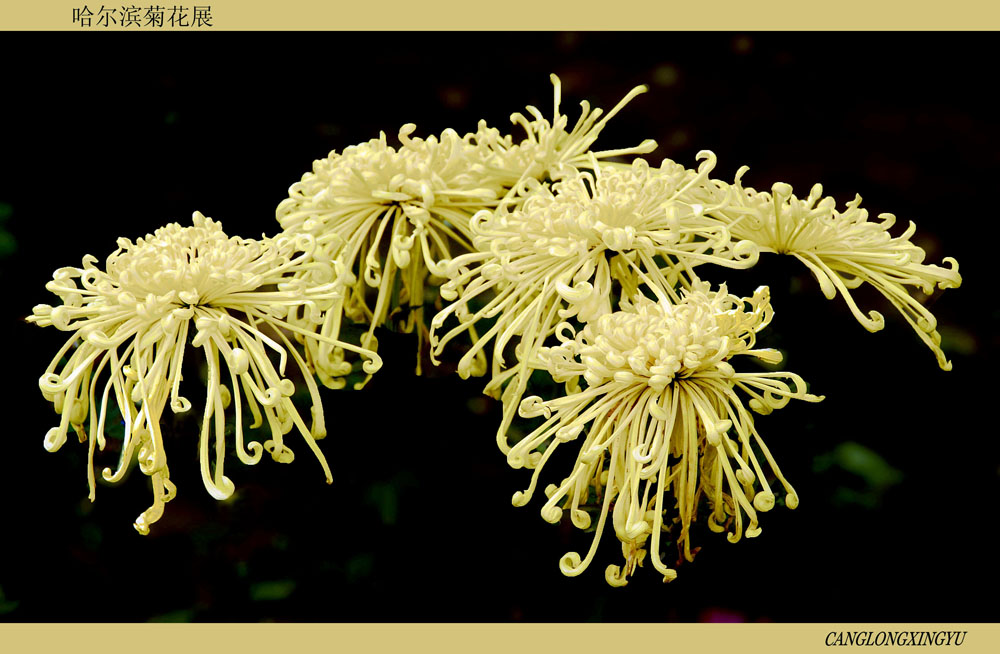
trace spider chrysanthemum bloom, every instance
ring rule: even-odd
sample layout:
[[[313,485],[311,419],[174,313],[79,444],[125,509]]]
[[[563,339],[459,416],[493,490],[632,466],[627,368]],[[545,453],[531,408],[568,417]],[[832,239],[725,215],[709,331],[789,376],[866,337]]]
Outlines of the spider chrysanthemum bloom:
[[[311,234],[317,241],[317,257],[328,265],[312,267],[300,273],[313,284],[324,283],[336,276],[346,289],[325,317],[321,332],[330,338],[338,338],[344,318],[369,326],[361,341],[364,347],[377,350],[374,328],[392,322],[402,332],[417,332],[421,338],[426,329],[422,318],[426,285],[442,274],[437,262],[470,249],[469,217],[478,211],[493,208],[506,191],[497,181],[474,167],[478,160],[477,150],[449,129],[438,137],[410,138],[416,126],[408,124],[399,129],[400,148],[389,146],[384,135],[314,162],[313,171],[291,186],[288,198],[277,207],[276,217],[287,234]],[[351,370],[341,351],[327,342],[307,343],[307,355],[325,385],[343,386],[342,376]]]
[[[569,129],[569,117],[561,112],[561,80],[554,74],[549,76],[553,86],[553,117],[550,121],[534,106],[525,107],[532,120],[518,112],[511,115],[511,123],[524,129],[525,137],[517,142],[512,135],[502,135],[498,129],[489,127],[485,121],[480,121],[477,132],[466,136],[466,140],[476,145],[485,170],[497,177],[509,188],[515,188],[524,179],[555,180],[574,173],[580,168],[590,167],[592,159],[600,160],[620,156],[650,153],[656,148],[656,142],[648,138],[635,147],[598,151],[590,151],[593,145],[610,120],[634,98],[649,89],[644,85],[633,88],[607,115],[599,108],[591,109],[588,101],[581,101],[581,114],[574,126]]]
[[[880,222],[870,222],[868,212],[860,207],[861,196],[848,203],[844,211],[837,211],[833,197],[822,197],[822,185],[814,185],[806,199],[797,198],[787,183],[774,184],[770,193],[742,187],[739,180],[747,169],[738,171],[733,193],[726,193],[727,206],[715,214],[728,222],[734,238],[748,239],[759,245],[762,251],[793,255],[812,272],[828,300],[841,294],[857,321],[872,333],[884,327],[884,317],[874,309],[865,316],[854,301],[850,291],[865,283],[871,285],[892,304],[934,354],[941,369],[950,370],[951,364],[940,347],[941,339],[934,316],[907,288],[915,288],[930,296],[936,288],[957,288],[962,283],[957,261],[950,257],[943,258],[946,267],[924,263],[926,251],[910,242],[916,226],[911,221],[905,232],[894,238],[889,231],[896,219],[892,214],[879,214]]]
[[[676,304],[639,297],[616,312],[602,315],[575,334],[569,323],[559,327],[559,346],[536,348],[530,355],[530,366],[547,371],[574,392],[548,401],[532,395],[519,404],[522,418],[542,417],[540,425],[507,450],[510,465],[535,469],[528,489],[513,496],[514,505],[525,505],[531,497],[545,464],[562,444],[573,443],[580,449],[573,470],[559,485],[548,485],[542,517],[555,524],[567,508],[576,527],[586,530],[592,522],[588,509],[600,514],[591,546],[585,558],[568,552],[559,563],[564,575],[580,574],[591,563],[609,517],[624,552],[625,566],[608,566],[605,578],[613,585],[622,585],[647,556],[667,582],[677,575],[661,558],[661,535],[667,531],[685,559],[692,560],[689,531],[702,497],[708,502],[708,526],[717,533],[727,529],[730,542],[759,535],[758,513],[770,510],[777,502],[760,457],[785,490],[785,505],[793,509],[799,502],[759,434],[740,394],[748,396],[750,408],[762,414],[783,406],[792,398],[815,402],[823,398],[808,394],[801,377],[789,372],[736,372],[732,359],[742,355],[777,363],[782,357],[774,350],[754,349],[756,333],[770,322],[772,314],[766,286],[749,298],[738,298],[725,291],[708,292],[700,285]]]
[[[504,349],[514,336],[526,342],[542,341],[552,334],[558,323],[571,317],[585,322],[612,311],[612,296],[619,293],[626,298],[634,294],[643,276],[665,290],[688,285],[695,277],[692,266],[708,262],[734,268],[748,268],[756,262],[758,252],[751,242],[733,242],[725,224],[706,215],[707,207],[691,200],[695,188],[704,183],[716,160],[710,152],[702,152],[697,172],[666,160],[656,169],[640,158],[628,166],[595,165],[594,171],[580,171],[550,186],[537,184],[516,210],[477,213],[472,222],[476,251],[456,257],[448,265],[449,280],[440,288],[443,299],[453,301],[432,319],[431,337],[432,355],[438,355],[452,338],[484,319],[496,317],[496,323],[477,340],[459,363],[459,374],[472,374],[474,358],[493,340],[493,381],[486,391],[494,395],[499,388]],[[438,332],[454,312],[459,324],[440,337]],[[496,293],[475,312],[468,308],[469,302]]]
[[[134,242],[121,238],[102,271],[96,258],[87,254],[80,267],[59,268],[45,287],[63,300],[61,306],[37,305],[28,321],[72,333],[39,380],[40,388],[62,419],[45,437],[45,448],[53,452],[62,446],[71,427],[89,446],[88,478],[91,501],[95,495],[94,452],[106,445],[105,425],[116,409],[125,427],[118,470],[103,469],[103,477],[110,482],[121,481],[134,458],[153,484],[153,505],[136,519],[135,528],[143,534],[161,517],[165,503],[174,497],[160,424],[167,404],[176,414],[191,409],[191,402],[180,395],[182,369],[189,346],[203,351],[208,368],[207,391],[199,443],[201,475],[206,488],[215,499],[225,499],[235,491],[232,481],[224,475],[226,408],[233,403],[235,450],[244,464],[256,464],[265,450],[278,462],[291,462],[293,455],[283,435],[296,428],[319,460],[329,483],[331,472],[315,440],[327,434],[317,388],[303,360],[285,334],[285,330],[329,341],[298,325],[318,321],[323,310],[334,302],[341,290],[336,284],[307,288],[293,276],[311,263],[315,242],[308,234],[253,240],[226,236],[220,224],[195,212],[192,226],[168,225]],[[291,400],[295,384],[284,374],[289,354],[303,372],[312,402],[311,427],[307,427]],[[244,441],[243,403],[254,416],[253,429],[267,422],[271,437],[263,443]],[[374,372],[382,362],[372,353],[338,342],[367,356],[366,368]]]

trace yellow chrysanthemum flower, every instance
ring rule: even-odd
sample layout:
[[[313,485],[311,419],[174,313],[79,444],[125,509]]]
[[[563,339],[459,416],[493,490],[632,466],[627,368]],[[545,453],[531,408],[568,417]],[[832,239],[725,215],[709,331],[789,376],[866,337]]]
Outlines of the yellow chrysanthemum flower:
[[[170,481],[160,422],[167,403],[175,413],[188,411],[192,404],[178,393],[187,344],[203,350],[208,366],[208,386],[199,444],[201,475],[206,488],[215,499],[225,499],[235,491],[232,481],[224,475],[225,409],[234,404],[236,453],[244,464],[256,464],[266,449],[275,461],[290,463],[294,456],[282,437],[295,427],[319,460],[329,483],[332,473],[315,441],[327,434],[318,390],[302,359],[285,334],[286,330],[363,354],[368,372],[374,372],[382,363],[374,353],[315,334],[298,324],[319,321],[321,312],[336,301],[343,290],[335,283],[309,288],[292,277],[311,264],[315,241],[308,234],[251,240],[225,235],[220,224],[195,212],[192,226],[168,225],[134,242],[121,238],[102,271],[93,255],[84,256],[82,266],[58,269],[46,288],[61,298],[62,306],[37,305],[28,321],[72,333],[39,380],[40,388],[62,419],[45,437],[45,448],[52,452],[63,446],[70,426],[89,447],[90,500],[95,498],[94,452],[106,445],[105,430],[111,392],[125,426],[119,469],[104,468],[103,477],[112,483],[121,480],[135,457],[142,472],[152,478],[154,504],[136,519],[135,528],[144,535],[162,515],[165,503],[174,497],[176,488]],[[284,375],[289,353],[303,372],[312,402],[312,427],[307,427],[291,400],[295,384]],[[243,399],[254,417],[253,429],[267,421],[271,438],[263,443],[244,441]],[[228,369],[230,385],[221,376],[222,365]],[[97,402],[103,372],[109,373]],[[209,444],[214,425],[214,446]]]
[[[573,317],[585,322],[611,311],[611,299],[616,281],[624,298],[634,295],[641,277],[646,275],[677,300],[673,287],[694,280],[693,265],[709,262],[733,268],[748,268],[757,261],[757,251],[751,242],[733,242],[724,223],[706,216],[706,207],[691,200],[692,190],[705,182],[716,161],[711,152],[701,152],[698,157],[704,160],[696,173],[666,159],[657,170],[640,158],[628,166],[594,165],[594,171],[579,171],[550,187],[535,183],[518,209],[477,213],[471,224],[477,251],[455,257],[447,266],[449,280],[441,288],[442,298],[453,302],[433,317],[431,331],[432,356],[438,356],[450,340],[482,319],[496,317],[496,323],[477,340],[461,360],[457,371],[465,378],[478,370],[473,364],[489,342],[493,341],[493,379],[485,392],[495,395],[510,375],[501,373],[504,349],[515,336],[525,343],[549,338],[560,321]],[[508,386],[508,406],[514,405],[524,389],[525,374]],[[496,294],[475,313],[467,308],[470,302],[494,290]],[[460,323],[441,337],[438,332],[453,313]]]
[[[572,129],[568,129],[569,118],[560,112],[561,96],[561,80],[553,73],[550,77],[553,87],[553,118],[548,121],[536,107],[527,106],[526,111],[533,117],[530,121],[520,112],[511,114],[511,123],[524,129],[525,139],[515,142],[512,135],[502,135],[498,129],[489,127],[485,121],[480,121],[477,132],[466,136],[466,140],[476,146],[484,169],[501,180],[507,188],[513,188],[525,179],[554,180],[577,173],[578,169],[590,167],[593,159],[601,160],[613,157],[650,153],[656,148],[656,142],[650,138],[631,148],[596,151],[590,149],[610,120],[633,99],[649,90],[645,85],[634,87],[607,115],[599,108],[591,109],[588,100],[581,101],[581,115]]]
[[[420,373],[420,347],[426,329],[423,322],[424,289],[443,275],[439,262],[471,249],[470,216],[481,210],[493,210],[502,198],[515,203],[520,181],[558,176],[592,159],[652,151],[656,144],[650,139],[634,148],[592,153],[588,150],[612,117],[646,87],[637,87],[602,119],[600,108],[591,112],[587,101],[577,125],[567,132],[568,118],[559,112],[561,84],[554,74],[554,119],[549,123],[533,106],[527,109],[535,119],[529,122],[521,113],[512,114],[512,121],[525,128],[526,138],[516,143],[481,121],[477,132],[461,138],[452,130],[446,130],[440,137],[410,138],[416,127],[409,123],[399,130],[399,149],[387,145],[385,135],[314,162],[313,170],[290,188],[289,197],[278,206],[276,216],[286,233],[309,233],[317,237],[319,258],[333,267],[332,272],[316,267],[302,274],[313,283],[324,283],[332,273],[349,287],[342,300],[326,315],[321,333],[338,339],[344,318],[370,326],[360,341],[364,347],[377,350],[374,328],[395,321],[399,331],[418,334],[417,374]],[[339,388],[351,366],[344,359],[342,351],[323,343],[307,343],[307,358],[326,385]],[[477,370],[485,370],[485,358],[476,358]]]
[[[279,205],[275,215],[287,234],[311,234],[317,241],[317,261],[326,263],[303,270],[301,274],[310,283],[326,283],[332,276],[340,279],[347,289],[325,316],[321,334],[333,339],[339,338],[343,317],[370,327],[360,341],[365,348],[377,350],[374,328],[395,321],[402,332],[417,332],[421,339],[425,330],[422,314],[429,277],[443,274],[437,263],[471,247],[468,219],[477,211],[495,207],[507,189],[475,167],[478,151],[449,129],[439,137],[410,138],[416,126],[408,124],[399,129],[400,148],[388,146],[384,132],[377,138],[314,162],[313,171],[291,186],[288,198]],[[332,387],[343,386],[342,376],[351,370],[341,350],[325,342],[307,343],[307,355],[323,382]]]
[[[935,355],[941,369],[950,370],[951,366],[940,346],[941,340],[934,315],[908,292],[907,287],[917,288],[929,295],[937,289],[957,288],[962,283],[957,261],[949,256],[943,259],[948,268],[924,263],[926,251],[910,242],[916,227],[912,221],[902,235],[893,238],[889,232],[895,221],[895,215],[884,213],[879,215],[881,222],[870,222],[868,212],[860,207],[861,197],[857,196],[843,212],[836,210],[834,198],[822,197],[822,185],[814,184],[807,198],[797,199],[788,183],[773,184],[771,194],[741,187],[740,179],[748,168],[740,168],[732,191],[725,190],[726,184],[716,182],[716,197],[721,194],[727,197],[726,206],[714,214],[728,223],[734,238],[748,239],[759,245],[762,251],[792,255],[808,268],[818,281],[825,296],[832,300],[839,292],[858,321],[872,333],[884,327],[884,317],[874,309],[864,316],[849,292],[866,282],[886,297]]]
[[[559,346],[535,348],[528,356],[530,368],[547,370],[557,382],[566,382],[569,394],[548,401],[532,395],[520,402],[519,414],[526,418],[542,417],[544,422],[518,442],[505,448],[510,465],[535,469],[528,489],[513,496],[513,505],[522,506],[530,500],[544,465],[563,443],[578,443],[579,451],[572,473],[559,484],[546,487],[547,500],[541,512],[544,519],[555,524],[567,508],[575,526],[586,530],[592,522],[588,507],[600,513],[593,540],[585,558],[571,551],[559,562],[563,574],[577,576],[591,563],[609,516],[625,557],[625,566],[608,566],[605,577],[611,585],[623,585],[648,554],[666,582],[677,575],[661,558],[661,534],[668,531],[685,558],[692,561],[689,532],[702,496],[711,510],[707,525],[717,533],[729,528],[729,542],[759,535],[758,513],[770,510],[777,501],[758,458],[761,454],[786,492],[784,505],[795,509],[798,498],[780,471],[737,391],[750,397],[749,407],[762,414],[783,406],[792,398],[815,402],[824,398],[808,394],[800,376],[785,372],[737,372],[730,361],[740,354],[776,363],[782,356],[774,350],[754,349],[756,335],[773,317],[766,286],[749,298],[740,298],[699,285],[674,304],[664,294],[657,302],[640,295],[617,312],[603,314],[576,334],[568,322],[559,326]]]

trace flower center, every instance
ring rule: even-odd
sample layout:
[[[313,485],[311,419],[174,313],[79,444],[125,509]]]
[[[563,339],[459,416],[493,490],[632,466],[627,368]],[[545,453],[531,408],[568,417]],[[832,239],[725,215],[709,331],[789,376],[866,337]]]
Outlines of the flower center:
[[[661,389],[677,377],[685,377],[705,368],[713,367],[722,359],[724,344],[711,306],[706,303],[687,303],[679,305],[670,305],[643,299],[635,305],[636,312],[621,311],[601,316],[596,323],[588,325],[581,334],[584,344],[579,350],[580,361],[587,367],[585,375],[590,383],[602,383],[612,378],[631,381],[638,378],[653,387]]]
[[[226,236],[219,224],[199,215],[195,217],[193,226],[182,227],[175,222],[134,243],[127,239],[119,239],[119,250],[109,257],[106,275],[99,273],[95,280],[98,290],[116,304],[131,305],[137,303],[144,304],[144,311],[154,318],[178,307],[210,305],[214,300],[233,292],[253,290],[261,284],[259,271],[281,265],[287,260],[256,241]]]
[[[590,212],[593,218],[591,246],[598,246],[602,245],[610,250],[620,252],[632,250],[635,245],[637,229],[641,227],[646,219],[636,209],[628,197],[613,197],[594,201],[593,208]]]

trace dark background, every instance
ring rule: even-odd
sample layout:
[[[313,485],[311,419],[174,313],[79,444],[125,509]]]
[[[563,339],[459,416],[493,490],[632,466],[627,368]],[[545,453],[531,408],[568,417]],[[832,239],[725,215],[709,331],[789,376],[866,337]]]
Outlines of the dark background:
[[[0,619],[15,621],[672,621],[997,621],[997,510],[1000,487],[994,370],[998,337],[996,192],[1000,155],[994,89],[996,34],[893,33],[535,33],[7,34],[0,38],[0,274],[5,352],[3,446],[0,461]],[[563,578],[557,560],[568,550],[586,551],[591,535],[543,522],[538,497],[526,508],[510,507],[510,495],[528,484],[529,472],[510,470],[493,442],[499,407],[446,369],[413,378],[413,339],[382,333],[385,367],[364,391],[323,392],[331,435],[321,444],[335,472],[332,487],[301,442],[290,467],[265,459],[255,469],[227,460],[238,493],[226,503],[210,499],[197,474],[197,421],[166,445],[178,494],[148,538],[137,535],[131,523],[149,504],[148,480],[136,472],[119,487],[100,486],[93,506],[86,500],[86,448],[71,441],[55,455],[44,452],[41,439],[57,418],[35,383],[66,335],[22,323],[34,304],[56,300],[43,287],[54,269],[111,253],[118,235],[134,238],[199,210],[243,237],[278,231],[272,210],[316,158],[415,121],[419,134],[474,130],[479,117],[503,129],[510,113],[532,103],[551,116],[550,71],[564,80],[564,110],[575,122],[580,99],[609,110],[635,84],[651,85],[607,129],[597,145],[613,149],[654,137],[661,147],[653,154],[693,166],[696,151],[711,148],[720,158],[716,176],[730,180],[740,164],[752,167],[744,183],[762,190],[786,180],[803,196],[815,181],[842,203],[860,192],[873,215],[886,210],[918,224],[917,240],[933,263],[952,255],[960,261],[964,286],[930,298],[955,369],[948,374],[880,295],[859,291],[861,306],[885,312],[887,329],[870,335],[791,258],[765,257],[754,271],[716,273],[741,294],[770,283],[777,316],[761,342],[787,351],[786,367],[804,376],[827,401],[786,408],[756,423],[800,497],[800,508],[764,514],[762,536],[733,545],[704,529],[695,534],[702,553],[669,586],[648,566],[624,590],[607,587],[602,570],[621,556],[610,528],[594,563],[580,578]],[[561,480],[572,461],[554,459],[541,483]],[[188,397],[197,397],[199,381],[187,379]]]

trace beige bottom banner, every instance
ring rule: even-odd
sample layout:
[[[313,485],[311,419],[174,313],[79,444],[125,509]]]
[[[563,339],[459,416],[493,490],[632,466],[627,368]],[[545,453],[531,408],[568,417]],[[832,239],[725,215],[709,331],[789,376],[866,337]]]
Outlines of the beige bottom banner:
[[[904,650],[917,651],[1000,652],[1000,624],[940,624],[846,623],[842,624],[199,624],[177,625],[155,624],[10,624],[0,626],[0,651],[7,653],[59,651],[144,654],[156,652],[230,652],[237,654],[291,652],[433,652],[442,654],[492,652],[517,653],[606,652],[623,653],[632,651],[676,653],[754,652],[783,653]]]

